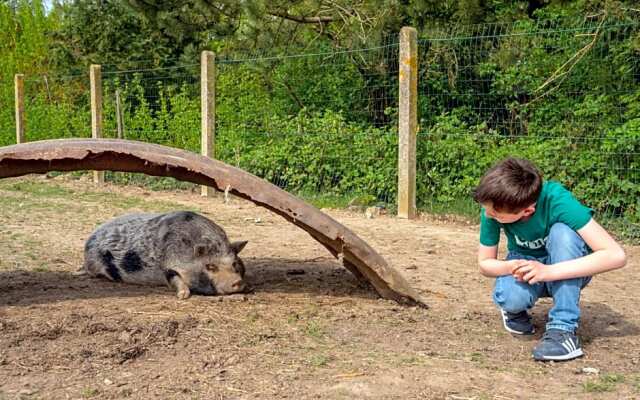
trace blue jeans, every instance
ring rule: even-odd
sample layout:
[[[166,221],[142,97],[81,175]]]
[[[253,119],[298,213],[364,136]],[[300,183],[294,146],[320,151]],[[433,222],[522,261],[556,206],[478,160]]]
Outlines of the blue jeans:
[[[586,277],[531,284],[524,282],[519,282],[511,275],[497,276],[493,296],[494,302],[505,311],[515,313],[530,309],[540,297],[553,297],[553,306],[549,312],[549,317],[546,329],[557,329],[574,332],[578,326],[580,315],[579,303],[581,290],[589,283],[592,277]],[[517,259],[534,259],[544,264],[551,265],[557,263],[582,257],[590,253],[590,249],[578,234],[565,224],[557,223],[551,227],[546,245],[547,256],[538,258],[519,254],[515,252],[509,252],[506,260]]]

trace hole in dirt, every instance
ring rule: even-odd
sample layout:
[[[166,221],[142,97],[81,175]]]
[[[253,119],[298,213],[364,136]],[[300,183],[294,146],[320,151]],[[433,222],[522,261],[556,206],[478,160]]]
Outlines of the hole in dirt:
[[[334,296],[348,296],[360,298],[374,298],[378,297],[373,289],[363,285],[346,269],[337,262],[328,258],[315,261],[274,258],[255,258],[244,261],[247,267],[246,279],[256,293],[303,293]]]

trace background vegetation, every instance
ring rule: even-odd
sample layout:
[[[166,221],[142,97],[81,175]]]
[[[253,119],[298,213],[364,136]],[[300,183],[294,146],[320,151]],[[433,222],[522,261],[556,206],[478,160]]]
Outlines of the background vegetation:
[[[199,151],[199,52],[205,49],[216,51],[218,68],[216,157],[250,171],[296,193],[345,205],[350,201],[393,205],[396,189],[398,32],[403,25],[419,29],[419,80],[418,201],[421,208],[438,212],[477,213],[468,195],[484,170],[501,157],[513,155],[534,159],[548,178],[559,179],[605,218],[613,218],[624,232],[639,236],[640,212],[640,10],[630,1],[405,1],[345,1],[337,0],[259,1],[99,1],[78,0],[45,5],[41,0],[0,1],[0,146],[15,141],[13,114],[13,74],[26,74],[28,140],[89,135],[88,64],[103,65],[106,135],[115,137],[115,90],[123,99],[125,137]],[[111,175],[114,179],[131,180],[131,175]]]

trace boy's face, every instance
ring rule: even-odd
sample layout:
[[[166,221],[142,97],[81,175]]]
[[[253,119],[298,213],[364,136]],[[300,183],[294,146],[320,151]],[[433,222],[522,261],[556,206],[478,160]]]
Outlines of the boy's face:
[[[522,219],[528,219],[535,211],[535,203],[527,207],[520,211],[514,212],[498,211],[494,209],[491,203],[483,204],[482,205],[485,210],[486,216],[504,224],[513,223],[518,221]]]

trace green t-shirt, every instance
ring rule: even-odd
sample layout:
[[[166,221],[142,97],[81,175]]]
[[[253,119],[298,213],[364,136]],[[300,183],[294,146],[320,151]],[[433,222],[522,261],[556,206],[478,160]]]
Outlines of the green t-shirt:
[[[547,255],[545,247],[549,232],[552,225],[558,222],[564,223],[576,232],[589,222],[592,216],[592,210],[579,202],[572,194],[558,182],[548,181],[543,183],[543,187],[536,203],[536,210],[528,220],[505,224],[500,223],[494,219],[486,217],[484,207],[481,212],[480,243],[485,246],[495,246],[499,243],[500,235],[500,229],[504,229],[508,242],[508,250],[524,255],[543,257]]]

